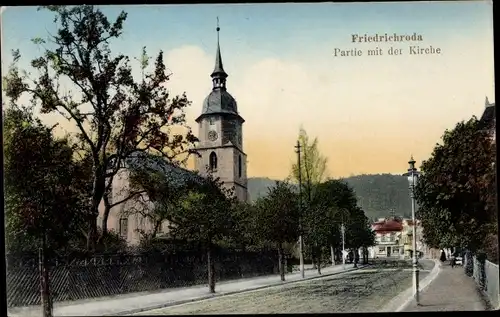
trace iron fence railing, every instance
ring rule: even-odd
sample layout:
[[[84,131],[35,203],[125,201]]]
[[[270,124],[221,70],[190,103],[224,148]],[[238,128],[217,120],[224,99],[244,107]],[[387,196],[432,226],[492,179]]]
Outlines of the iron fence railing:
[[[465,272],[468,276],[472,276],[478,285],[479,289],[481,289],[487,296],[490,303],[493,308],[498,309],[500,305],[500,298],[499,275],[499,269],[498,265],[486,260],[481,261],[474,256],[467,254],[465,258],[464,267],[465,265]]]
[[[207,268],[205,254],[176,254],[160,257],[150,258],[142,256],[104,256],[81,259],[67,259],[63,261],[52,261],[49,269],[50,289],[54,302],[76,300],[129,293],[160,290],[161,289],[207,283]],[[7,302],[9,307],[36,305],[40,304],[39,268],[36,259],[27,259],[21,263],[9,264],[7,270]],[[251,252],[234,254],[221,254],[215,257],[216,280],[225,280],[276,273],[276,255]]]

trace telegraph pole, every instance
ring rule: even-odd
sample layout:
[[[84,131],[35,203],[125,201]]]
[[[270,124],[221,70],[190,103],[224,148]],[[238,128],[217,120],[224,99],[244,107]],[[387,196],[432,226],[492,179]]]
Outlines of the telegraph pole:
[[[302,184],[301,169],[301,147],[300,142],[301,141],[297,140],[297,145],[295,146],[297,155],[298,156],[297,161],[298,171],[299,193],[299,229],[300,233],[299,238],[299,247],[300,269],[301,277],[303,278],[305,277],[304,266],[303,248],[302,225],[302,205],[301,188]]]
[[[342,260],[343,270],[345,270],[345,256],[346,258],[345,251],[345,233],[344,216],[344,209],[342,212],[342,222],[341,226],[342,240]]]

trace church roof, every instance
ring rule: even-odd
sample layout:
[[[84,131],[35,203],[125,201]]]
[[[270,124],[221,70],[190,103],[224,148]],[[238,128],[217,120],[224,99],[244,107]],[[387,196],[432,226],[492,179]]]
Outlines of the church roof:
[[[495,103],[489,103],[487,97],[486,100],[485,105],[486,107],[480,119],[480,123],[481,129],[489,130],[490,129],[494,129],[495,127]]]
[[[225,90],[220,89],[216,89],[211,92],[205,99],[203,103],[202,114],[203,115],[221,113],[233,114],[237,115],[238,113],[236,100]]]
[[[165,175],[170,186],[174,188],[179,188],[192,183],[202,184],[205,180],[202,176],[194,172],[168,162],[162,157],[138,151],[134,153],[124,161],[129,169],[134,170],[151,170],[159,172]]]
[[[228,76],[226,72],[224,71],[221,54],[219,41],[218,39],[217,45],[216,60],[214,70],[211,75],[211,77],[215,77],[217,75],[221,75],[226,77]],[[219,32],[219,27],[218,30]]]
[[[219,41],[219,33],[220,29],[217,25],[217,49],[214,70],[211,75],[214,85],[213,89],[208,96],[204,99],[202,107],[202,113],[196,120],[198,123],[204,116],[217,114],[226,115],[233,115],[244,121],[238,114],[237,105],[236,101],[226,89],[226,79],[228,76],[223,67],[222,59]]]

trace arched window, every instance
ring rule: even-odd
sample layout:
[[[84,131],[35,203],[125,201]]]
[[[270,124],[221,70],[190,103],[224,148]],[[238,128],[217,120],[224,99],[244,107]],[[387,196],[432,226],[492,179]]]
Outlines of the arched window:
[[[217,169],[217,154],[216,156],[215,152],[211,152],[209,158],[209,166],[211,171],[216,171]]]
[[[241,179],[242,176],[242,159],[241,155],[239,155],[238,160],[238,174]]]

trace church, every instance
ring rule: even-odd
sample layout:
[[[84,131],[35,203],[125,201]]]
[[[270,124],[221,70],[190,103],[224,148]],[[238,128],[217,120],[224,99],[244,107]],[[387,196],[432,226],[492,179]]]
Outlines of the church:
[[[245,121],[238,112],[236,101],[226,89],[228,75],[224,69],[222,60],[219,37],[220,29],[217,25],[217,46],[214,69],[211,74],[212,82],[212,90],[204,100],[201,106],[201,113],[195,121],[199,128],[199,144],[195,147],[199,155],[195,157],[195,169],[198,173],[173,165],[162,159],[153,159],[143,153],[135,153],[125,161],[128,167],[112,184],[112,200],[119,201],[128,196],[128,181],[129,169],[152,168],[164,174],[173,186],[182,186],[189,180],[200,180],[209,173],[221,180],[226,188],[233,188],[236,198],[244,203],[248,200],[247,181],[247,157],[243,150],[243,125]],[[131,199],[112,208],[107,221],[109,230],[115,231],[131,245],[138,244],[141,238],[140,231],[152,232],[155,226],[149,219],[139,214],[127,214],[127,210],[137,207],[137,201]],[[169,224],[165,221],[158,227],[156,232],[160,235],[167,232]],[[98,225],[102,221],[104,206],[102,202],[99,210]]]
[[[203,102],[201,115],[196,120],[199,127],[199,143],[197,150],[200,155],[195,161],[195,168],[202,175],[208,172],[221,179],[227,187],[234,188],[235,196],[241,201],[246,202],[248,198],[247,185],[247,158],[243,150],[243,124],[245,120],[239,115],[236,101],[227,90],[226,84],[228,75],[223,68],[219,37],[220,28],[217,26],[217,49],[214,69],[211,75],[213,86],[212,90]]]

